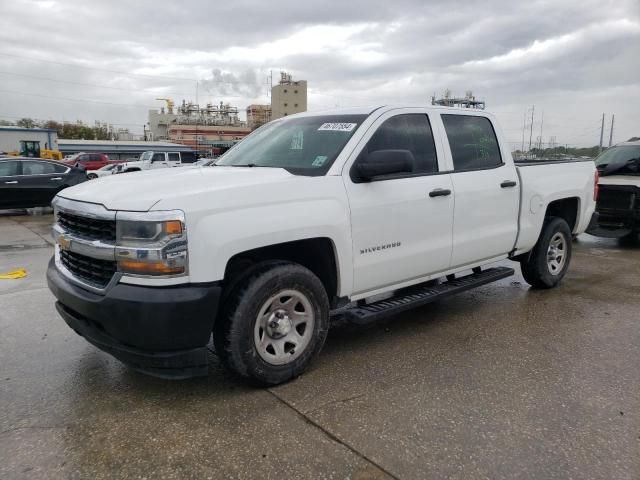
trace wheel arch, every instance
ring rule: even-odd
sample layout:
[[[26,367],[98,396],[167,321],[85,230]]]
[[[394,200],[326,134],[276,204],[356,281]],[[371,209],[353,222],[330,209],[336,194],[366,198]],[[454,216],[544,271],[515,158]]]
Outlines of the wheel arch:
[[[296,263],[308,268],[320,279],[324,286],[331,305],[337,304],[340,287],[340,280],[337,250],[333,241],[327,237],[313,237],[264,246],[237,253],[228,260],[225,266],[223,284],[225,289],[231,289],[251,271],[254,266],[268,261],[282,261]]]
[[[574,232],[578,226],[580,207],[580,197],[568,197],[566,198],[558,199],[553,201],[548,204],[545,213],[545,217],[558,217],[564,219],[567,223],[571,231]]]

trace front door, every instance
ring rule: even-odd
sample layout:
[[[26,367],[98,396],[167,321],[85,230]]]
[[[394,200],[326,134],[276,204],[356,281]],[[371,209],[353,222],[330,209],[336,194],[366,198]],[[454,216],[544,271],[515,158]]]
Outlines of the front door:
[[[21,206],[20,189],[20,179],[19,175],[20,171],[20,162],[16,160],[0,160],[0,209],[16,208]]]
[[[351,215],[354,271],[353,294],[358,295],[404,282],[411,282],[425,276],[446,270],[449,266],[452,246],[452,225],[454,201],[452,182],[449,174],[438,174],[445,169],[440,142],[434,142],[431,125],[428,115],[419,109],[405,109],[384,114],[378,119],[361,142],[362,148],[357,158],[343,176],[348,193]],[[350,174],[362,158],[377,150],[410,150],[414,160],[413,171],[409,174],[394,175],[362,183],[356,183]]]
[[[503,156],[509,152],[501,152],[496,135],[490,120],[486,117],[478,115],[442,114],[442,120],[448,141],[454,170],[451,176],[455,193],[455,206],[453,232],[452,268],[468,265],[474,262],[489,259],[507,254],[513,249],[517,237],[520,195],[518,175],[512,161],[503,162]]]
[[[150,165],[152,169],[161,168],[166,168],[169,166],[166,157],[166,153],[163,153],[158,152],[154,153],[151,159],[151,163]]]

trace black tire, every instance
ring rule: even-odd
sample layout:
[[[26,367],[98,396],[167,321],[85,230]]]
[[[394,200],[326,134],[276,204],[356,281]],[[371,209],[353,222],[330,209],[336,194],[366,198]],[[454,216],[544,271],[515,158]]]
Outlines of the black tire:
[[[89,173],[91,174],[87,174],[87,178],[90,179],[96,179],[97,177],[97,175],[95,174]]]
[[[279,384],[295,378],[305,371],[322,349],[327,336],[329,324],[329,303],[326,291],[322,283],[314,273],[300,265],[287,262],[269,262],[256,268],[236,286],[223,304],[213,332],[215,350],[224,365],[233,372],[255,384],[266,386]],[[259,314],[272,297],[286,290],[298,291],[309,303],[313,316],[313,327],[307,335],[307,345],[299,352],[295,352],[296,357],[287,364],[272,364],[263,358],[264,352],[259,354],[255,338]]]
[[[530,254],[520,260],[522,273],[525,281],[534,287],[546,289],[556,287],[565,275],[568,269],[570,263],[572,251],[572,233],[567,223],[564,219],[556,217],[549,217],[545,219],[539,239]],[[548,253],[552,239],[557,238],[557,234],[564,237],[564,247],[563,251],[564,259],[562,266],[553,272],[548,260]]]

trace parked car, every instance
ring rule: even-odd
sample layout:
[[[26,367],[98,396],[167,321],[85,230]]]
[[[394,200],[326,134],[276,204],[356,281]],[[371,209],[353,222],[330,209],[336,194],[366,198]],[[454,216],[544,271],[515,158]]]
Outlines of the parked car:
[[[620,143],[606,150],[594,160],[600,176],[599,183],[599,198],[596,206],[597,220],[590,226],[588,233],[598,236],[613,238],[636,238],[640,230],[640,141]]]
[[[169,152],[155,151],[147,151],[142,153],[138,160],[133,162],[124,162],[118,166],[115,173],[124,173],[170,167],[176,167],[184,165],[190,165],[196,162],[195,152],[189,151],[176,152],[176,151]]]
[[[94,170],[87,173],[87,177],[90,179],[94,179],[114,174],[114,170],[120,162],[112,162],[108,164],[97,170]]]
[[[82,166],[86,171],[98,170],[111,162],[108,156],[102,153],[78,153],[67,159],[63,159],[63,162],[68,165],[77,166],[75,167]]]
[[[52,160],[46,160],[23,157],[0,158],[0,209],[19,208],[29,208],[43,206],[49,206],[56,194],[67,187],[79,184],[87,180],[86,174],[83,170]]]
[[[495,117],[485,111],[439,107],[380,107],[324,114],[309,112],[278,119],[253,132],[210,167],[154,170],[61,191],[55,201],[56,222],[52,230],[58,246],[46,273],[60,315],[79,335],[137,369],[164,377],[182,378],[207,373],[209,340],[212,332],[216,353],[225,365],[240,376],[265,385],[279,384],[301,374],[319,353],[327,336],[330,315],[340,315],[357,323],[369,321],[513,275],[514,268],[488,265],[508,258],[520,263],[524,279],[535,288],[551,288],[559,284],[570,266],[573,234],[584,233],[595,209],[596,171],[593,161],[514,163]]]

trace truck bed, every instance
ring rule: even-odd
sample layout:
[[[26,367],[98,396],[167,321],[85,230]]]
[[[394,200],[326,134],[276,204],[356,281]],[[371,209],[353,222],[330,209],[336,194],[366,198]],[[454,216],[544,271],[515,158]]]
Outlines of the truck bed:
[[[570,163],[593,162],[593,159],[587,158],[589,159],[563,159],[553,160],[549,159],[545,160],[514,160],[515,165],[519,167],[535,166],[542,165],[550,165]]]

